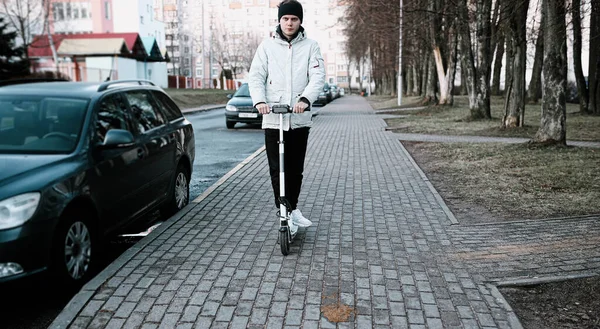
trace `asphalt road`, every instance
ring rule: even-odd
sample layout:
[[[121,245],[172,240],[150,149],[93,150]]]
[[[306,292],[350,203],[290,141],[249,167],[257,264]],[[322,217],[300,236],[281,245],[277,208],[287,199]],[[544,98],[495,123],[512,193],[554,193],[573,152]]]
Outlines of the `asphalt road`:
[[[224,108],[210,111],[191,114],[186,116],[193,124],[195,130],[196,144],[196,156],[190,190],[190,199],[193,200],[220,178],[264,144],[264,136],[259,126],[240,124],[236,125],[236,129],[229,130],[225,127]],[[46,328],[55,318],[69,301],[76,291],[67,291],[62,287],[52,283],[45,275],[39,275],[18,282],[14,282],[0,286],[0,328],[7,329],[31,329]],[[108,265],[122,253],[142,238],[136,237],[118,237],[107,243],[106,253],[100,263],[102,269]]]

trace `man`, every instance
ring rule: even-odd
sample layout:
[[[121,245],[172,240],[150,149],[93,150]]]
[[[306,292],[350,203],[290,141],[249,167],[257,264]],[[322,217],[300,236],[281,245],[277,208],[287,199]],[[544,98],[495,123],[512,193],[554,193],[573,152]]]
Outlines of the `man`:
[[[318,97],[324,85],[325,77],[324,62],[317,42],[307,38],[304,29],[301,25],[303,17],[303,7],[297,0],[283,0],[278,7],[278,19],[279,23],[273,36],[260,44],[252,62],[249,74],[249,91],[254,105],[263,116],[262,127],[265,131],[265,142],[276,206],[279,207],[279,155],[278,151],[279,131],[279,116],[270,112],[270,104],[286,104],[293,108],[293,113],[285,114],[283,120],[285,148],[285,195],[291,206],[291,232],[295,232],[298,226],[307,227],[313,223],[303,215],[297,206],[303,177],[304,164],[309,132],[312,122],[312,114],[307,110]]]

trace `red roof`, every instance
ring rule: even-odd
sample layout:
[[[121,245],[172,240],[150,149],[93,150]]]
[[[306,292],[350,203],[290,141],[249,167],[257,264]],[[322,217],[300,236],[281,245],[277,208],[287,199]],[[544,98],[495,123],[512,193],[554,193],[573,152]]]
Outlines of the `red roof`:
[[[63,39],[96,39],[100,38],[104,39],[111,38],[124,38],[128,48],[136,55],[140,54],[140,51],[145,52],[143,44],[139,36],[139,34],[134,32],[135,33],[100,33],[78,34],[56,34],[52,35],[54,43],[55,49],[59,48]],[[49,45],[48,35],[39,35],[34,37],[33,41],[29,48],[28,52],[30,57],[52,57],[52,52]]]

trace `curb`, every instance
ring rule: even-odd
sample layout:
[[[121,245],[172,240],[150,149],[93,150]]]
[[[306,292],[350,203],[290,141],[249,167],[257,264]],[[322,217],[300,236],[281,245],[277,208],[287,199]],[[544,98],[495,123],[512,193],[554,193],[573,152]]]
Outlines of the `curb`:
[[[426,175],[418,165],[416,162],[400,141],[398,141],[400,146],[402,150],[405,154],[426,184],[435,197],[438,203],[450,221],[452,225],[456,225],[460,223],[459,222],[451,211],[448,207],[445,202],[441,196],[437,191]]]
[[[490,284],[489,283],[485,286],[490,290],[491,294],[502,308],[507,312],[508,316],[508,320],[511,328],[519,329],[523,329],[522,325],[516,314],[508,302],[501,293],[496,285]]]
[[[236,166],[175,215],[171,217],[127,250],[108,266],[83,286],[79,292],[73,297],[48,327],[48,329],[65,329],[69,327],[77,316],[93,296],[98,289],[113,276],[127,263],[136,255],[148,245],[194,208],[200,202],[207,197],[218,187],[234,174],[265,150],[264,145]]]
[[[187,114],[192,114],[194,113],[208,111],[223,108],[225,108],[226,104],[217,104],[213,105],[210,105],[202,107],[194,108],[182,109],[181,111],[184,115]]]
[[[263,146],[260,148],[241,162],[235,167],[223,176],[216,182],[202,193],[202,194],[192,201],[192,203],[198,203],[205,199],[209,195],[218,187],[223,184],[226,180],[238,171],[257,156],[265,150],[265,146]]]
[[[600,275],[600,273],[592,272],[584,272],[586,273],[575,274],[560,276],[549,276],[543,277],[506,279],[501,281],[495,282],[495,286],[500,287],[517,287],[539,285],[541,284],[558,282],[576,279],[580,279],[592,277]]]

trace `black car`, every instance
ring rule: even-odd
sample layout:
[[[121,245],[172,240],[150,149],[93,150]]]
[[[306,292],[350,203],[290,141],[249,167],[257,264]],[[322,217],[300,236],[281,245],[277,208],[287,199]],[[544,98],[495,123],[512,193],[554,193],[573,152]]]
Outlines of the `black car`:
[[[226,120],[226,127],[232,130],[237,122],[255,124],[262,124],[262,116],[254,106],[249,91],[248,83],[243,83],[233,95],[227,95],[231,98],[227,103],[225,112]]]
[[[9,281],[48,269],[58,278],[70,284],[80,284],[88,278],[101,248],[101,241],[107,236],[118,234],[128,226],[145,219],[144,215],[159,209],[166,215],[170,215],[184,207],[189,201],[189,183],[195,155],[195,143],[192,125],[183,116],[180,110],[163,90],[147,81],[135,80],[98,83],[64,82],[31,83],[0,87],[0,282]]]
[[[323,89],[320,93],[316,101],[315,100],[315,105],[317,104],[321,105],[325,105],[333,100],[332,90],[331,89],[330,85],[326,82],[323,87]]]

